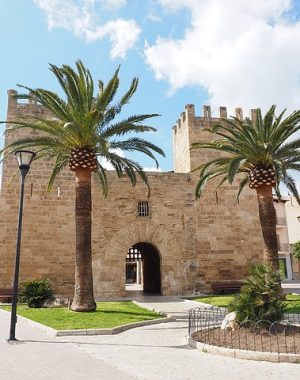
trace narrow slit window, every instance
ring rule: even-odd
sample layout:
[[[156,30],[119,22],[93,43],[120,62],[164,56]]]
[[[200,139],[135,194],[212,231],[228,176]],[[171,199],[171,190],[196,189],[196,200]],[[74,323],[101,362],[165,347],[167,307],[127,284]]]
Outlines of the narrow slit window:
[[[138,215],[141,217],[145,217],[149,216],[149,203],[147,202],[138,202]]]

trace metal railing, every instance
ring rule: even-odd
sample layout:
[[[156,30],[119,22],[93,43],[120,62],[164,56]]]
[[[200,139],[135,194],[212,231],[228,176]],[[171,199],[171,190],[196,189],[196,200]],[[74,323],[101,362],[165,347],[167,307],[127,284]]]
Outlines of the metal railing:
[[[206,344],[234,349],[248,350],[252,351],[300,354],[300,314],[285,314],[282,320],[274,322],[263,320],[257,322],[249,321],[242,323],[235,322],[234,329],[221,329],[221,325],[228,310],[224,308],[216,307],[203,307],[205,306],[189,310],[189,336],[195,340]]]

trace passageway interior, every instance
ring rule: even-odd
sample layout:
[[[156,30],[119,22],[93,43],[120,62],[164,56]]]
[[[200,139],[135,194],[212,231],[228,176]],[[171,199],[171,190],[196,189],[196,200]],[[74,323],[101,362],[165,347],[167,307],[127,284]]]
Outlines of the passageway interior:
[[[138,291],[143,292],[146,294],[161,294],[161,282],[160,259],[157,249],[151,244],[143,242],[140,242],[131,247],[128,251],[126,258],[126,291]]]

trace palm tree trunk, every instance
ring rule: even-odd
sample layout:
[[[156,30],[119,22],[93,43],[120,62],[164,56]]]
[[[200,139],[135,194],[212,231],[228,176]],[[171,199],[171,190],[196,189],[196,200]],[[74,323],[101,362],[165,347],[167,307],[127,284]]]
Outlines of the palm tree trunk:
[[[273,203],[272,186],[268,185],[262,185],[256,189],[258,202],[259,206],[259,216],[262,232],[264,245],[263,254],[264,261],[270,263],[275,271],[279,271],[279,266],[278,247],[276,229],[276,213],[275,208]]]
[[[76,247],[75,270],[75,284],[74,299],[70,308],[74,311],[92,311],[96,310],[96,304],[94,299],[93,288],[92,260],[91,241],[91,224],[92,226],[91,215],[92,204],[91,195],[91,170],[79,169],[75,171],[76,187],[76,204],[75,208],[76,236]]]

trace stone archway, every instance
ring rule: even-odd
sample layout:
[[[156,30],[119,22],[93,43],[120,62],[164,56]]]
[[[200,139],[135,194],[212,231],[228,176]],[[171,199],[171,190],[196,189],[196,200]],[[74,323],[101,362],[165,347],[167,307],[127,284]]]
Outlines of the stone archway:
[[[153,294],[161,294],[161,275],[160,254],[156,247],[150,243],[140,242],[129,248],[126,258],[126,291],[142,291],[146,294],[152,293]]]
[[[184,286],[185,275],[182,268],[183,257],[182,250],[175,236],[164,227],[156,223],[141,221],[129,225],[119,230],[105,246],[102,251],[93,255],[93,263],[94,285],[95,295],[97,298],[110,296],[119,297],[125,296],[125,280],[124,259],[129,248],[139,243],[146,243],[155,247],[160,255],[161,285],[161,295],[179,294]]]

